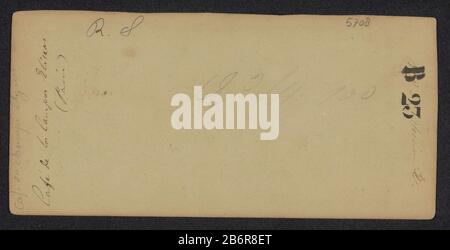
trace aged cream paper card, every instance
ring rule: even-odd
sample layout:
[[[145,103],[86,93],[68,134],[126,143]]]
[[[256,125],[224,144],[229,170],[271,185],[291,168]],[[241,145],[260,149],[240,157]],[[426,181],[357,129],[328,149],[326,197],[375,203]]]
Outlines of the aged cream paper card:
[[[437,117],[437,70],[436,21],[432,18],[369,16],[349,16],[201,14],[150,14],[76,11],[30,11],[14,13],[12,31],[10,141],[10,211],[22,215],[188,216],[247,217],[431,219],[435,214]]]

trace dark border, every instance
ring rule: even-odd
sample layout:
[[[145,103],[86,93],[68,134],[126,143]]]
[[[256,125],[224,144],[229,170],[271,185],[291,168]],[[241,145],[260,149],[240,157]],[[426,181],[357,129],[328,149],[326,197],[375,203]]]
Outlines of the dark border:
[[[450,201],[449,143],[448,132],[449,118],[445,115],[449,107],[449,67],[450,1],[414,0],[342,0],[330,1],[297,0],[285,1],[249,0],[245,1],[227,0],[161,0],[155,1],[133,0],[88,0],[84,1],[66,0],[60,1],[38,0],[3,0],[0,4],[1,14],[0,43],[0,108],[0,137],[1,141],[0,156],[0,229],[183,229],[339,229],[449,229]],[[8,207],[8,167],[10,59],[11,18],[13,11],[24,10],[84,10],[138,12],[209,12],[232,13],[275,14],[349,14],[416,16],[437,17],[438,27],[439,79],[439,115],[438,126],[439,130],[438,145],[437,212],[433,220],[424,221],[402,220],[355,220],[303,219],[255,219],[233,218],[177,218],[151,217],[145,218],[123,217],[81,217],[15,216],[10,213]]]

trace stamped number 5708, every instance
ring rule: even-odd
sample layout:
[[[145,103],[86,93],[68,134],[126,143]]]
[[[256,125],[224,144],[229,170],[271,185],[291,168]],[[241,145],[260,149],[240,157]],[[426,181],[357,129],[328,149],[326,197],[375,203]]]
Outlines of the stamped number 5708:
[[[369,17],[363,18],[352,17],[348,17],[346,20],[346,26],[349,27],[353,28],[358,27],[368,27],[370,24],[370,19]]]

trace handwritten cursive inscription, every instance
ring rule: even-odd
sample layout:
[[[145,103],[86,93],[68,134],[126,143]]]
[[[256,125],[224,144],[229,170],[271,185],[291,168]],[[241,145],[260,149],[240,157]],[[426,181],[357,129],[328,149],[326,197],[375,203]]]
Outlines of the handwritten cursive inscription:
[[[23,169],[22,164],[22,137],[29,136],[30,132],[22,127],[21,123],[21,119],[17,116],[12,115],[11,118],[13,121],[14,126],[10,128],[12,128],[13,137],[12,138],[10,148],[10,162],[14,164],[15,168],[10,169],[11,181],[18,184],[22,183],[22,173]],[[11,113],[16,114],[20,112],[23,103],[29,102],[30,98],[26,93],[16,89],[20,89],[20,86],[15,76],[15,71],[13,67],[11,70],[14,77],[13,84],[15,91],[12,92],[11,99]],[[12,204],[16,209],[21,210],[25,208],[26,202],[28,195],[24,193],[24,190],[22,190],[21,185],[15,185],[14,189],[11,189],[9,192],[13,200]]]
[[[50,53],[46,44],[46,38],[43,39],[42,51],[36,71],[38,75],[42,76],[41,81],[43,86],[42,91],[42,97],[40,101],[41,107],[42,105],[41,111],[34,114],[34,120],[38,131],[36,137],[42,149],[40,158],[37,161],[36,169],[38,173],[37,180],[32,183],[31,190],[35,197],[45,206],[51,206],[51,201],[52,193],[55,189],[54,185],[51,178],[51,163],[49,150],[50,144],[49,134],[50,124],[50,115],[54,108],[51,104],[51,93],[48,89],[54,88],[56,92],[57,100],[53,102],[58,109],[62,111],[61,106],[67,105],[66,96],[66,84],[65,77],[66,59],[62,54],[58,55],[56,59],[57,65],[55,70],[58,75],[58,80],[57,84],[48,80],[53,78],[47,78],[47,75],[54,71],[49,70],[51,66],[48,61]],[[17,206],[21,206],[20,202]]]
[[[47,69],[48,53],[47,42],[45,38],[43,38],[42,41],[42,46],[41,55],[38,57],[37,62],[38,60],[38,65],[35,69],[36,73],[42,77],[43,77],[44,81],[47,77]]]
[[[35,115],[35,120],[37,124],[41,131],[41,135],[37,137],[39,142],[42,146],[44,151],[44,158],[39,160],[38,170],[39,174],[39,180],[37,184],[32,184],[32,190],[36,197],[45,205],[50,207],[50,202],[51,192],[54,188],[50,181],[50,167],[48,155],[47,151],[49,146],[48,130],[49,128],[49,114],[52,109],[48,101],[49,97],[48,95],[48,91],[44,88],[42,102],[44,107],[42,116]]]
[[[91,23],[86,32],[86,36],[89,37],[91,37],[96,34],[100,34],[103,38],[103,29],[102,31],[105,22],[103,18],[99,18],[95,20],[95,21]]]
[[[132,30],[136,28],[143,22],[144,18],[143,16],[139,16],[135,18],[130,26],[126,26],[124,27],[120,30],[120,34],[123,36],[129,36]]]
[[[101,38],[102,37],[104,36],[103,30],[105,26],[105,19],[101,17],[92,22],[89,26],[86,31],[86,36],[88,37],[92,37],[97,34],[99,34]],[[119,34],[125,37],[129,37],[132,32],[135,29],[142,24],[144,20],[144,16],[140,15],[132,20],[131,24],[129,25],[124,26],[120,29]],[[110,34],[106,34],[107,37]]]
[[[35,195],[44,205],[49,206],[50,206],[51,202],[51,197],[52,193],[55,189],[50,180],[49,171],[50,170],[49,159],[44,159],[40,160],[40,168],[38,169],[40,173],[39,180],[40,180],[38,184],[32,185],[32,190]]]
[[[66,68],[67,60],[65,56],[61,54],[57,56],[57,63],[56,72],[58,75],[58,80],[57,84],[58,84],[55,88],[56,93],[58,98],[57,99],[54,103],[56,107],[57,108],[61,111],[63,112],[67,112],[67,105],[68,105],[67,101],[66,84]]]
[[[37,135],[37,138],[42,146],[45,148],[49,147],[48,146],[48,139],[47,135],[48,129],[48,125],[49,113],[52,109],[48,102],[48,91],[45,89],[43,92],[43,97],[42,102],[44,106],[43,111],[41,115],[36,114],[35,117],[35,121],[42,131],[43,132],[41,136]]]
[[[242,77],[241,73],[237,72],[237,71],[227,74],[222,77],[218,77],[218,75],[215,75],[207,81],[206,80],[205,84],[202,86],[208,89],[208,91],[212,89],[212,92],[222,93],[232,86],[237,87],[241,91],[245,93],[258,89],[264,92],[270,92],[279,93],[280,97],[281,103],[287,102],[290,98],[297,94],[303,87],[299,82],[295,76],[299,69],[295,69],[282,76],[280,80],[275,82],[275,84],[271,85],[266,81],[264,73],[258,73],[251,75],[248,79],[247,77],[243,78]],[[238,79],[246,83],[241,86],[237,86],[236,81],[237,77]]]

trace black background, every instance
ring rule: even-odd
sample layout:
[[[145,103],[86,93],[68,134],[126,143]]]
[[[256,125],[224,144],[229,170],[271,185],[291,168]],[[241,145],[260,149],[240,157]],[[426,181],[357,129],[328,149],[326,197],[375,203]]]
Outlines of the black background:
[[[0,138],[1,143],[0,160],[0,229],[182,229],[312,229],[450,229],[450,200],[449,143],[448,132],[449,119],[447,115],[449,107],[449,33],[450,1],[372,0],[307,1],[303,0],[293,1],[242,1],[230,0],[214,1],[210,0],[156,1],[130,0],[126,1],[113,0],[109,1],[95,0],[77,1],[69,0],[59,1],[37,0],[18,1],[10,0],[0,0],[1,17],[0,28],[0,122]],[[144,12],[208,12],[231,13],[274,14],[357,14],[380,15],[419,16],[436,17],[438,22],[439,83],[438,158],[437,197],[437,213],[433,220],[424,221],[402,220],[349,220],[277,219],[263,218],[259,219],[237,218],[176,218],[154,217],[141,218],[127,217],[83,217],[15,216],[9,213],[8,204],[8,172],[9,110],[11,16],[13,12],[19,10],[82,10]]]

